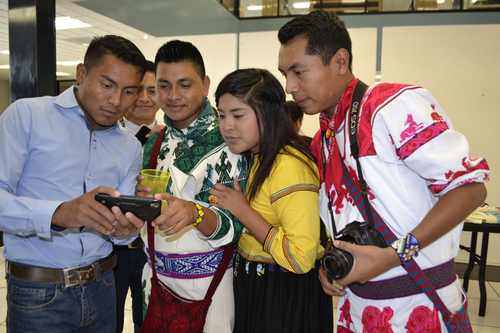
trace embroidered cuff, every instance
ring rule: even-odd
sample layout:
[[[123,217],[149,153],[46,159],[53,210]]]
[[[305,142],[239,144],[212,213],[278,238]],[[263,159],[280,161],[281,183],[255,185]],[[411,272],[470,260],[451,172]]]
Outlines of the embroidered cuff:
[[[222,223],[223,223],[222,219],[221,214],[218,209],[212,206],[207,208],[214,212],[217,218],[217,224],[216,228],[212,234],[208,236],[204,235],[203,233],[198,230],[197,229],[198,235],[201,239],[209,241],[212,240],[217,240],[222,237],[226,235],[225,234],[221,236]],[[216,245],[212,244],[209,244],[214,248],[218,248],[222,246],[225,246],[226,244],[221,245],[217,244]]]
[[[402,265],[405,265],[412,257],[417,256],[420,249],[419,241],[411,234],[409,233],[401,238],[395,241],[390,246],[395,249],[400,258]]]
[[[270,253],[271,249],[271,246],[275,238],[279,232],[279,231],[277,228],[273,227],[269,230],[264,242],[263,247],[262,246],[263,251]]]

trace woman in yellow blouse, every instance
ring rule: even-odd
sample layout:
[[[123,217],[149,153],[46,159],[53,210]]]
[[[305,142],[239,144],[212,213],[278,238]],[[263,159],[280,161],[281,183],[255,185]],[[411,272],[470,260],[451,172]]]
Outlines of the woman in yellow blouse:
[[[235,332],[333,332],[333,327],[331,299],[322,290],[318,278],[319,259],[325,251],[320,244],[319,198],[318,194],[319,178],[316,164],[306,145],[296,132],[285,106],[285,93],[279,81],[265,69],[244,69],[230,73],[220,83],[216,92],[216,101],[220,117],[220,130],[232,153],[246,153],[250,169],[245,196],[235,179],[235,190],[217,183],[211,190],[212,204],[230,211],[246,227],[237,247],[234,282],[235,300]]]

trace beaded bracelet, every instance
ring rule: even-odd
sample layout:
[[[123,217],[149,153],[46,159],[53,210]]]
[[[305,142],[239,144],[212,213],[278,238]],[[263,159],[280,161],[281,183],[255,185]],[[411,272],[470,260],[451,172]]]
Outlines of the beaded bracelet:
[[[395,249],[400,258],[402,265],[405,265],[412,257],[417,256],[420,249],[420,246],[418,241],[412,234],[408,233],[403,237],[395,241],[390,246]]]
[[[193,201],[192,202],[195,206],[198,211],[198,216],[196,220],[191,224],[194,226],[196,226],[202,222],[204,217],[204,213],[202,207],[197,203]]]

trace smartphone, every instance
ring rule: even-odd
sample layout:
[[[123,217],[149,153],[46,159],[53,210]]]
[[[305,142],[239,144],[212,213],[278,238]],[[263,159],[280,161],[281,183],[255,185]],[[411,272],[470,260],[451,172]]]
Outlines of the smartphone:
[[[95,197],[95,201],[96,200],[110,209],[110,211],[113,206],[117,206],[121,209],[122,213],[130,212],[142,220],[150,222],[160,215],[162,202],[158,200],[151,198],[147,198],[131,196],[127,196],[123,195],[119,197],[113,197],[107,194],[102,193],[98,193]]]
[[[135,135],[138,140],[140,141],[142,146],[145,144],[148,138],[146,136],[151,130],[148,126],[144,125],[143,124]]]

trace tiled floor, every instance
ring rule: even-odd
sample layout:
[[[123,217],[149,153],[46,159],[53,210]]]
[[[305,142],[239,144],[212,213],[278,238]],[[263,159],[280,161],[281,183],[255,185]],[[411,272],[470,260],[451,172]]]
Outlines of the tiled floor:
[[[479,305],[479,288],[477,280],[471,280],[469,284],[469,316],[475,333],[495,333],[500,332],[500,283],[487,282],[487,296],[486,317],[478,317]],[[0,253],[0,333],[6,333],[5,321],[6,311],[6,283],[4,278],[5,274],[5,264],[3,258]],[[131,303],[130,297],[128,296],[126,305],[125,316],[124,333],[134,333],[134,328],[132,320]],[[334,306],[336,309],[336,300],[334,300]]]

